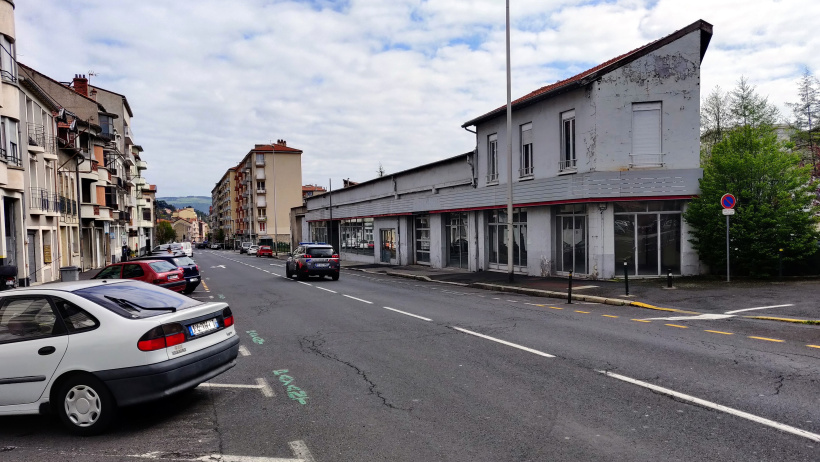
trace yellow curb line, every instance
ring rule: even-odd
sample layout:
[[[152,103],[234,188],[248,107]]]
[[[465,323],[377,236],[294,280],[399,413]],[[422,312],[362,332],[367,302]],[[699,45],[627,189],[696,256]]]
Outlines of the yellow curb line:
[[[698,312],[683,310],[659,307],[652,305],[640,302],[631,302],[630,305],[642,308],[650,309],[654,310],[672,312],[688,314],[702,314]]]
[[[648,320],[636,319],[630,319],[633,321],[645,323],[649,323],[652,321]]]
[[[745,318],[765,320],[770,320],[775,321],[795,323],[802,324],[815,324],[820,325],[820,320],[805,320],[790,318],[785,318],[762,316],[744,316]]]
[[[590,314],[590,312],[575,310],[575,312],[580,313],[586,314]]]
[[[613,318],[617,318],[620,316],[611,315],[607,315],[605,314],[601,316],[606,317]]]

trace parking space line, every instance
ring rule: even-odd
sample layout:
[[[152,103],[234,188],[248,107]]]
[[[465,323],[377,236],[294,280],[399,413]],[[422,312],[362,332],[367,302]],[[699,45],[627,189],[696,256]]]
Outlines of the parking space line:
[[[389,310],[402,314],[416,318],[426,321],[430,322],[433,320],[432,319],[424,317],[410,313],[385,306],[385,307],[382,308]]]
[[[454,326],[452,328],[461,332],[482,338],[499,343],[529,352],[535,354],[545,357],[554,358],[555,356],[550,354],[509,342],[482,334]]]
[[[591,313],[586,311],[575,310],[576,313],[589,314]]]
[[[768,338],[755,336],[748,336],[748,338],[761,340],[766,341],[781,343],[785,342],[784,340]]]
[[[362,302],[369,304],[372,304],[372,302],[358,298],[349,295],[343,294],[341,294],[345,297],[349,298]]]
[[[613,315],[607,315],[605,314],[601,316],[605,317],[614,318],[619,318],[619,316]]]
[[[807,347],[820,349],[820,345],[813,345],[810,344],[806,345]]]
[[[711,330],[703,330],[706,332],[725,335],[735,335],[732,333],[719,331]]]
[[[678,328],[685,329],[689,327],[687,326],[685,326],[673,324],[664,324],[667,326]]]
[[[249,350],[243,345],[240,345],[239,349],[239,353],[243,356],[248,356],[251,354]]]
[[[301,284],[311,286],[312,286],[314,285],[301,281],[296,281],[299,282]]]
[[[649,323],[651,322],[650,320],[636,319],[630,319],[633,321],[645,323]]]
[[[553,309],[558,310],[562,310],[564,309],[560,307],[550,306],[549,306],[547,307]]]
[[[659,393],[704,407],[723,412],[770,427],[815,441],[820,443],[820,435],[748,413],[712,402],[681,393],[676,391],[607,371],[596,371],[609,377],[646,388],[655,392]]]

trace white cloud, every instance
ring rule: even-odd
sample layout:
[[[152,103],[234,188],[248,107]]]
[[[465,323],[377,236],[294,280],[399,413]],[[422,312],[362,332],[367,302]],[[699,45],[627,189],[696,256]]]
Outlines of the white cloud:
[[[465,152],[474,147],[474,136],[459,127],[463,122],[504,104],[506,93],[504,63],[504,3],[496,0],[361,0],[335,1],[243,0],[239,1],[83,0],[32,0],[17,3],[16,13],[19,60],[58,80],[68,80],[75,74],[95,70],[94,84],[126,95],[135,113],[133,128],[149,162],[148,179],[158,184],[160,195],[208,195],[227,167],[234,166],[255,144],[283,138],[292,146],[303,150],[303,182],[327,184],[327,178],[365,180],[373,178],[380,162],[389,173]],[[512,0],[513,39],[513,97],[518,97],[541,86],[569,76],[670,33],[700,18],[713,23],[715,33],[702,68],[702,87],[704,94],[718,84],[729,90],[743,74],[777,105],[794,100],[794,83],[803,66],[820,71],[819,40],[808,23],[820,14],[820,3],[809,0],[738,2],[706,0],[619,0],[597,3],[584,0]]]

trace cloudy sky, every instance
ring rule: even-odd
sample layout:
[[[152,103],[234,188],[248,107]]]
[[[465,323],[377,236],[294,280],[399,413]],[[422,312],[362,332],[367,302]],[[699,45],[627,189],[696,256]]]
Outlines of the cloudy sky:
[[[506,103],[503,0],[17,0],[16,12],[18,60],[58,80],[67,82],[76,74],[93,72],[92,84],[126,95],[135,114],[132,124],[138,143],[144,147],[149,181],[158,185],[159,196],[208,195],[227,167],[235,165],[255,144],[285,139],[290,147],[302,149],[303,184],[340,185],[343,178],[359,181],[375,178],[379,163],[390,173],[473,150],[475,137],[459,127],[462,123]],[[820,36],[813,27],[820,16],[820,1],[810,0],[511,0],[513,97],[570,76],[702,19],[714,24],[714,35],[701,69],[704,95],[717,85],[729,90],[742,74],[787,115],[784,102],[796,101],[796,80],[805,67],[820,74]]]

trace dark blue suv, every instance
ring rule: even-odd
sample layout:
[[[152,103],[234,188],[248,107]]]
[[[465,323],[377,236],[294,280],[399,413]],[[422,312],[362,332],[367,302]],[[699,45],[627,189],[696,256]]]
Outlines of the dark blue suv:
[[[323,243],[302,242],[291,255],[290,254],[286,263],[286,275],[289,279],[295,275],[298,279],[303,280],[312,275],[317,275],[321,277],[330,276],[334,281],[339,279],[340,271],[340,260],[338,256],[330,245]]]

